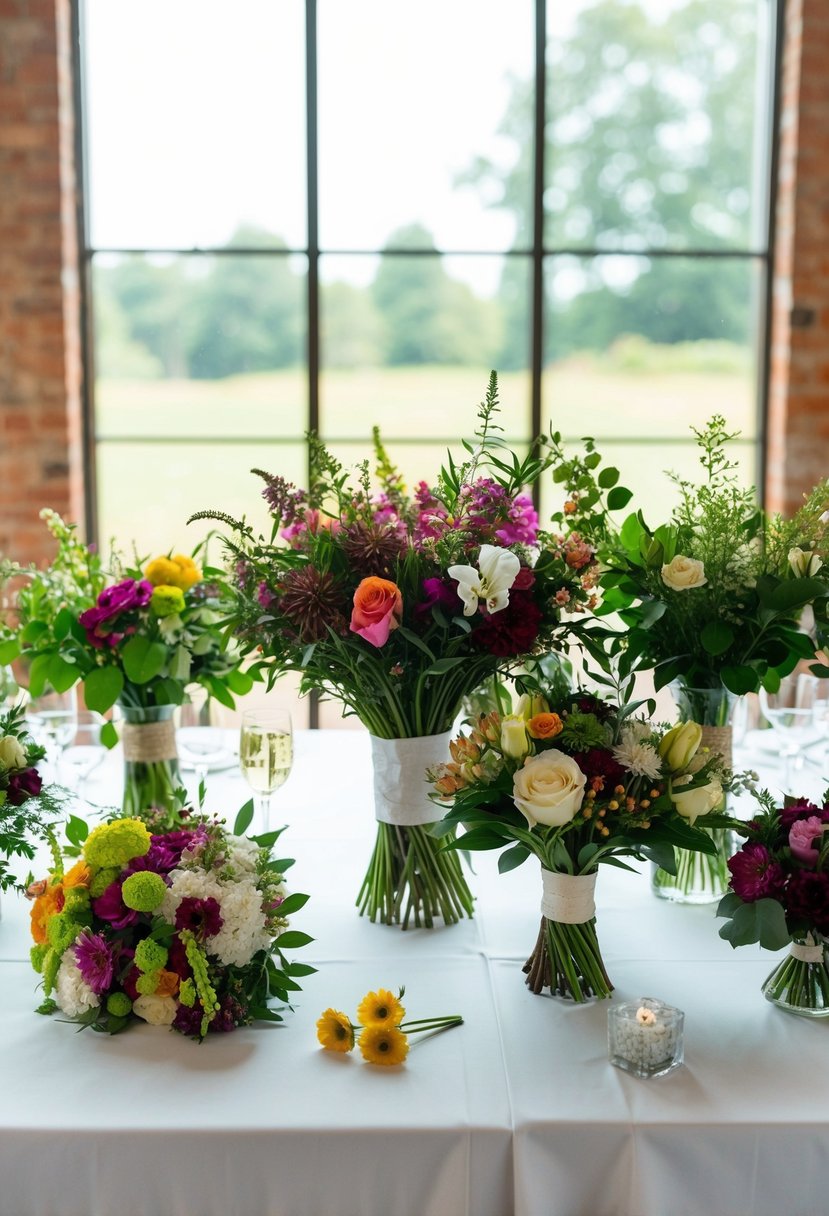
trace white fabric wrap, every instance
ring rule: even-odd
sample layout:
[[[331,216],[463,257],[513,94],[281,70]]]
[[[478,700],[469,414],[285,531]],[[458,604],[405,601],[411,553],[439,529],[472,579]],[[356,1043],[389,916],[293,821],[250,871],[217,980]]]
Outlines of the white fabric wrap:
[[[371,736],[374,783],[375,817],[378,821],[400,826],[416,826],[434,823],[441,818],[441,811],[428,797],[429,787],[426,776],[426,768],[448,761],[451,730],[440,734],[413,738],[387,739]]]
[[[541,912],[546,919],[564,924],[578,924],[590,921],[596,914],[594,895],[597,876],[596,872],[584,875],[571,875],[542,869],[543,893],[541,903]]]
[[[809,932],[804,943],[792,942],[790,946],[790,956],[801,962],[810,963],[823,963],[824,945],[821,941],[816,942],[813,936]]]

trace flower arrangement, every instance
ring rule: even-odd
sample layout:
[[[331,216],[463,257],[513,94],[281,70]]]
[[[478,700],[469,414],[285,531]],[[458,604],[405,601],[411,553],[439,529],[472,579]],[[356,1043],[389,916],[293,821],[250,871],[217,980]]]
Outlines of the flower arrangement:
[[[210,696],[233,709],[235,696],[249,692],[253,678],[240,668],[240,654],[227,640],[222,624],[230,599],[221,571],[200,567],[192,555],[161,556],[147,563],[127,563],[114,551],[106,565],[96,548],[82,544],[74,528],[52,511],[43,511],[42,516],[58,545],[57,557],[46,571],[5,565],[4,577],[23,581],[15,594],[15,624],[7,622],[0,636],[0,663],[20,658],[28,665],[28,691],[34,699],[50,687],[62,693],[80,681],[87,708],[105,714],[117,701],[126,720],[125,749],[128,761],[124,813],[138,813],[152,806],[174,806],[179,785],[172,715],[174,707],[184,702],[188,685],[201,684]],[[101,739],[110,747],[118,740],[114,726],[106,724]],[[148,724],[154,729],[142,733],[140,727]]]
[[[269,853],[280,832],[249,838],[243,835],[253,816],[252,802],[241,809],[231,833],[219,819],[185,812],[114,818],[92,829],[74,815],[66,828],[70,846],[61,851],[53,840],[53,866],[48,877],[30,886],[33,968],[41,975],[45,999],[38,1012],[59,1013],[95,1030],[117,1033],[139,1020],[168,1027],[201,1041],[208,1033],[230,1031],[256,1020],[282,1021],[282,1014],[268,1005],[271,997],[286,1002],[300,986],[296,978],[314,972],[314,967],[286,960],[283,952],[311,942],[309,935],[289,928],[288,917],[305,905],[307,895],[287,892],[283,876],[291,861],[272,859]],[[68,869],[63,862],[77,858]]]
[[[447,756],[448,734],[465,697],[488,679],[529,655],[558,647],[566,635],[588,638],[589,626],[577,616],[592,605],[596,567],[592,548],[577,535],[542,532],[528,490],[551,463],[545,443],[540,443],[522,460],[508,451],[499,435],[497,377],[492,373],[474,442],[465,443],[466,459],[457,462],[450,454],[433,487],[421,482],[409,496],[375,429],[376,487],[364,462],[357,486],[319,441],[312,439],[312,476],[307,493],[259,469],[273,520],[270,536],[257,535],[242,521],[207,511],[195,516],[222,520],[233,532],[227,541],[236,576],[235,632],[245,652],[255,652],[270,681],[286,671],[300,672],[302,691],[316,690],[343,703],[347,713],[356,714],[371,733],[375,770],[376,846],[357,901],[361,912],[385,922],[431,926],[438,915],[448,924],[472,912],[472,901],[456,857],[440,853],[428,827],[435,817],[423,777],[425,767]]]
[[[814,1016],[829,1016],[829,960],[826,953],[829,934],[829,790],[817,806],[806,799],[787,799],[781,808],[768,792],[757,793],[761,811],[748,823],[735,822],[734,829],[746,838],[741,848],[729,859],[730,891],[720,900],[717,915],[728,919],[718,932],[735,947],[755,942],[772,951],[789,946],[789,954],[764,981],[763,992],[769,1000],[789,1010]]]
[[[44,789],[37,766],[46,753],[44,747],[34,742],[26,731],[23,707],[16,707],[0,716],[0,891],[9,889],[18,882],[10,867],[12,857],[23,857],[31,861],[35,854],[32,840],[43,836],[62,803],[57,791]]]
[[[405,989],[401,987],[396,997],[391,991],[382,988],[367,993],[357,1008],[358,1025],[353,1024],[347,1014],[332,1008],[326,1009],[316,1023],[318,1041],[325,1050],[337,1053],[350,1053],[357,1044],[366,1063],[384,1066],[396,1065],[405,1062],[409,1049],[408,1035],[419,1033],[434,1033],[460,1025],[464,1020],[459,1014],[405,1021],[406,1010],[402,1004]]]
[[[470,732],[459,735],[451,745],[452,761],[431,770],[436,799],[452,807],[434,831],[446,835],[445,849],[506,850],[499,859],[499,870],[506,873],[534,854],[541,862],[543,886],[541,930],[535,948],[524,969],[532,992],[549,991],[577,1002],[610,995],[612,986],[603,962],[596,931],[593,893],[599,865],[627,866],[619,858],[648,859],[672,868],[674,846],[711,852],[714,844],[697,825],[702,818],[710,822],[729,778],[719,757],[700,748],[702,733],[698,723],[681,723],[666,730],[635,714],[637,703],[624,704],[624,686],[616,704],[580,689],[548,699],[542,692],[524,695],[516,712],[502,717],[496,710],[480,717]]]

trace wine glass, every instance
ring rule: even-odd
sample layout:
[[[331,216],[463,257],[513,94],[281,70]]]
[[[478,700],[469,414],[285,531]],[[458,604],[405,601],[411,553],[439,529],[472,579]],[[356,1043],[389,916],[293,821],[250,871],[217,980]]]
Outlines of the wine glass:
[[[178,755],[182,767],[194,769],[197,795],[210,770],[230,767],[236,760],[228,745],[225,733],[221,728],[210,725],[210,707],[205,690],[199,686],[188,690],[188,697],[176,712],[176,735]]]
[[[240,735],[240,768],[243,776],[256,795],[256,800],[264,832],[269,830],[271,794],[285,783],[290,773],[293,757],[292,727],[290,713],[281,709],[254,710],[243,711]]]
[[[820,739],[820,724],[815,720],[814,705],[817,694],[817,678],[808,673],[796,672],[782,678],[778,692],[772,693],[760,688],[759,699],[762,712],[780,739],[785,763],[783,781],[783,793],[792,793],[793,773],[803,765],[803,749],[815,743]]]
[[[107,754],[107,750],[101,740],[101,730],[105,722],[102,715],[94,711],[84,710],[78,712],[77,722],[72,738],[63,751],[60,761],[61,768],[68,776],[67,783],[74,792],[81,792],[83,785],[90,776],[103,762]]]
[[[33,737],[46,747],[50,763],[53,765],[56,777],[62,753],[73,739],[78,724],[77,692],[75,686],[64,692],[49,691],[36,698],[32,698],[27,709],[27,719]]]

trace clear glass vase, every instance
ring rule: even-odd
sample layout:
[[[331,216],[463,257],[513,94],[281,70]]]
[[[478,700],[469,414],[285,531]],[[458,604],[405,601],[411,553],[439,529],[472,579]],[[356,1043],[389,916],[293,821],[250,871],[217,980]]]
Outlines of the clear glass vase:
[[[733,833],[724,828],[706,829],[700,820],[695,826],[704,830],[713,840],[717,851],[712,855],[689,850],[675,849],[676,875],[652,865],[652,888],[657,897],[679,903],[706,904],[717,902],[727,892],[730,875],[726,864],[735,847]],[[677,680],[671,686],[680,721],[694,721],[703,727],[702,746],[721,753],[727,768],[731,767],[732,745],[731,721],[737,698],[723,686],[708,688],[692,688]],[[726,812],[725,797],[717,812]]]
[[[159,808],[169,812],[181,804],[183,784],[179,770],[172,705],[145,708],[122,705],[122,740],[124,751],[124,790],[122,808],[124,815],[140,816],[152,808]]]
[[[816,1018],[829,1017],[829,954],[827,950],[827,939],[814,931],[792,942],[789,953],[775,968],[762,984],[761,989],[766,999],[776,1006],[789,1012]]]

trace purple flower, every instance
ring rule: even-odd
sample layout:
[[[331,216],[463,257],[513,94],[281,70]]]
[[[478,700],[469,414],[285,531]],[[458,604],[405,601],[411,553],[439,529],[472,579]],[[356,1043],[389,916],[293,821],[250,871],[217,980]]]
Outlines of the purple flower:
[[[85,928],[76,939],[74,945],[75,959],[83,979],[93,992],[100,994],[106,991],[112,985],[116,961],[121,950],[117,943],[108,943],[103,936]]]
[[[19,806],[31,797],[37,796],[41,792],[42,786],[42,778],[34,767],[14,772],[9,775],[8,787],[6,791],[7,803],[12,806]]]
[[[186,896],[180,903],[176,913],[175,926],[177,930],[188,929],[198,938],[211,937],[219,933],[224,923],[220,911],[220,906],[214,898],[200,899]]]
[[[537,539],[539,519],[531,498],[526,495],[517,495],[508,509],[508,519],[495,533],[496,538],[505,546],[516,544],[533,545]]]
[[[80,614],[79,622],[86,632],[88,641],[98,649],[117,646],[131,629],[120,620],[124,615],[148,604],[153,592],[153,586],[149,581],[128,579],[103,590],[98,597],[96,605]]]
[[[453,581],[446,581],[437,577],[423,579],[422,586],[425,598],[415,607],[415,614],[420,618],[428,616],[434,606],[446,609],[450,614],[459,612],[462,607],[462,602],[457,593],[457,584]]]
[[[758,842],[749,842],[736,854],[728,860],[727,864],[731,874],[731,887],[743,902],[753,902],[762,898],[779,898],[784,890],[786,882],[785,872],[780,864],[774,860],[766,847]]]
[[[195,1038],[199,1038],[203,1011],[200,1003],[196,1002],[193,1006],[189,1007],[179,1003],[172,1025],[174,1029],[185,1035]]]
[[[781,825],[784,831],[788,832],[796,821],[813,817],[817,817],[823,822],[829,822],[829,807],[820,808],[804,798],[781,809],[780,814]]]
[[[789,832],[789,844],[793,857],[807,867],[812,869],[816,867],[819,857],[819,849],[814,846],[814,842],[822,837],[824,824],[820,817],[816,816],[796,820],[792,825]]]
[[[829,876],[824,872],[805,870],[796,870],[791,875],[785,897],[786,912],[789,918],[804,922],[824,935],[829,934]]]
[[[138,913],[125,905],[121,896],[122,879],[117,879],[106,888],[100,897],[92,901],[92,905],[95,916],[110,923],[116,929],[122,929],[135,924],[138,919]]]
[[[261,607],[267,611],[277,598],[268,586],[265,581],[258,583],[257,592],[257,600]]]

